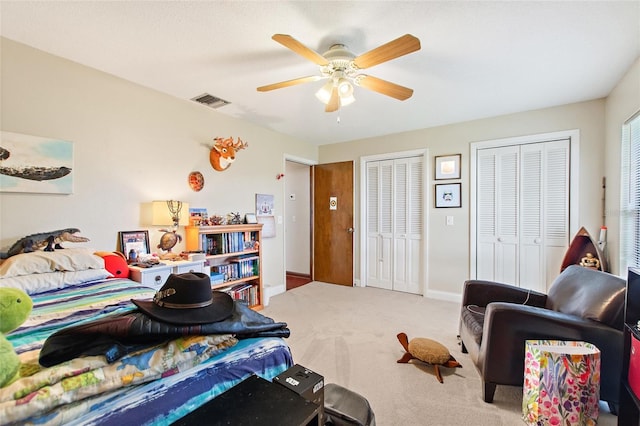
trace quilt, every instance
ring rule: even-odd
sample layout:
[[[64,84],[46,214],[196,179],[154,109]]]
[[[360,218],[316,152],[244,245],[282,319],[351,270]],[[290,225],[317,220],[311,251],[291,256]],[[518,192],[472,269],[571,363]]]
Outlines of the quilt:
[[[61,328],[90,322],[114,315],[125,314],[136,309],[129,299],[152,297],[155,291],[127,279],[109,279],[32,295],[34,308],[27,322],[7,336],[19,354],[22,364],[22,378],[0,391],[0,423],[49,425],[76,424],[151,424],[158,425],[169,424],[253,374],[270,379],[293,365],[289,349],[280,338],[257,338],[238,341],[230,334],[219,334],[179,337],[129,354],[109,364],[104,356],[91,356],[76,358],[49,368],[40,367],[37,362],[39,352],[46,338]]]

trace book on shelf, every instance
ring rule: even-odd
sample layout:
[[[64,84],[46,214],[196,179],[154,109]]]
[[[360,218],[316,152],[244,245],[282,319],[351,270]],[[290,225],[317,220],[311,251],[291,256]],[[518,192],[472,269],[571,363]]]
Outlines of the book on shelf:
[[[250,283],[242,283],[219,288],[216,290],[224,292],[230,295],[232,299],[246,303],[250,306],[258,304],[258,286],[254,284]]]
[[[211,272],[210,275],[211,284],[214,285],[223,284],[225,280],[224,278],[224,274],[215,272]]]
[[[211,272],[221,274],[224,276],[224,282],[247,278],[259,275],[259,256],[252,256],[247,258],[240,258],[228,259],[228,263],[225,263],[211,266]]]
[[[202,251],[210,255],[237,253],[247,250],[255,250],[255,239],[251,233],[239,232],[233,232],[229,233],[200,234]]]

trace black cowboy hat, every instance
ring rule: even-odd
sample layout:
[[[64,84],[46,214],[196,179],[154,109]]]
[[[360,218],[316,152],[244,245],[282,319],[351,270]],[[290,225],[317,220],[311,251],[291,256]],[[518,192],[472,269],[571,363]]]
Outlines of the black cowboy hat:
[[[209,276],[203,273],[193,272],[195,273],[171,274],[160,290],[156,292],[153,300],[138,300],[132,299],[133,303],[142,311],[154,319],[170,323],[185,325],[211,323],[221,321],[231,316],[233,309],[233,299],[226,293],[212,290]]]

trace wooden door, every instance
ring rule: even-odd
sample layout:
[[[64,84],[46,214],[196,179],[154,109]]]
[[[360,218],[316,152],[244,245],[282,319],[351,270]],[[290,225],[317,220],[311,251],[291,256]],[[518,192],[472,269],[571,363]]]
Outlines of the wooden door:
[[[353,286],[353,182],[354,174],[352,161],[335,163],[323,164],[313,166],[313,224],[314,228],[313,237],[313,280],[348,286]]]

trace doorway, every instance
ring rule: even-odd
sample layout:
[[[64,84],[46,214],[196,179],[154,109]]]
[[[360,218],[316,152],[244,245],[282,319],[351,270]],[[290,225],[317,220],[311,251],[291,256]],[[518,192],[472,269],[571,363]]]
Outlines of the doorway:
[[[299,287],[312,281],[311,260],[311,165],[287,159],[285,163],[285,228],[285,251],[286,291]]]
[[[354,218],[354,167],[352,161],[315,165],[311,162],[288,156],[285,159],[285,278],[288,290],[307,283],[313,280],[348,286],[354,286],[353,252]]]

